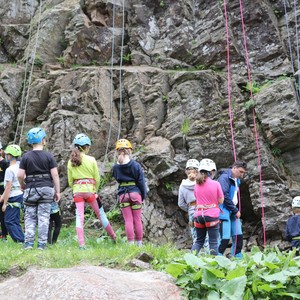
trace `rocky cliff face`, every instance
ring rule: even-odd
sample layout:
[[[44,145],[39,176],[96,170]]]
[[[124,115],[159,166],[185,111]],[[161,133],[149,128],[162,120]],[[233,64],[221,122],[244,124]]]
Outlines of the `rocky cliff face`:
[[[0,55],[1,139],[4,144],[14,140],[26,149],[25,133],[36,124],[46,129],[48,137],[48,149],[54,153],[58,161],[64,195],[63,208],[70,207],[71,197],[66,178],[66,165],[74,135],[79,132],[86,132],[93,140],[92,155],[96,156],[102,174],[107,174],[114,158],[114,144],[118,136],[130,139],[135,147],[135,157],[144,167],[150,188],[149,197],[145,203],[143,216],[146,237],[161,242],[174,241],[180,246],[188,240],[187,218],[177,207],[177,191],[184,174],[184,166],[187,159],[209,157],[216,162],[218,169],[229,166],[234,161],[228,110],[228,83],[226,35],[224,1],[118,0],[62,0],[30,1],[0,1]],[[262,202],[264,207],[267,242],[280,241],[284,236],[285,223],[291,212],[291,198],[300,193],[300,134],[298,77],[294,73],[298,71],[296,38],[299,27],[295,17],[293,4],[287,4],[286,11],[281,1],[253,1],[243,2],[243,15],[246,33],[247,53],[245,51],[239,1],[230,2],[227,6],[230,48],[231,107],[237,157],[248,161],[249,171],[241,187],[243,225],[246,237],[255,236],[258,243],[262,242]],[[108,209],[114,203],[116,186],[108,184],[101,190]],[[256,119],[261,160],[263,198],[260,196],[258,158],[253,115]],[[246,56],[248,58],[255,102],[251,101]],[[64,209],[64,216],[68,217],[70,213]]]

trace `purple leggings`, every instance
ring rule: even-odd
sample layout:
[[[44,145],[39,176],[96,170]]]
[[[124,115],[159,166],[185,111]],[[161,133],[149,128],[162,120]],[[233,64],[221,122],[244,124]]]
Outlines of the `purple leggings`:
[[[141,195],[136,192],[132,192],[134,193],[128,193],[120,195],[119,194],[119,199],[120,203],[125,203],[130,205],[121,208],[122,213],[125,223],[125,230],[128,242],[134,242],[134,240],[138,241],[142,241],[143,237],[142,211],[141,207],[142,201]],[[139,206],[140,204],[140,208],[136,209],[135,205]]]

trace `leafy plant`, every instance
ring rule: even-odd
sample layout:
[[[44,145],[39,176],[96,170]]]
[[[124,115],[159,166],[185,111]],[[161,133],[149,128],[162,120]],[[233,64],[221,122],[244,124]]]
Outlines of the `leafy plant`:
[[[112,174],[110,173],[105,173],[104,175],[100,176],[100,183],[99,188],[100,190],[106,186],[107,184],[108,183],[112,181]]]
[[[63,57],[57,57],[57,61],[62,65],[64,65],[65,61],[65,57],[61,56]]]
[[[124,54],[122,57],[123,61],[129,63],[131,62],[131,53],[127,53],[129,54]]]
[[[187,135],[190,129],[190,123],[189,119],[185,119],[182,124],[181,127],[181,132],[185,135]]]
[[[300,282],[300,257],[295,257],[296,250],[286,253],[281,253],[277,248],[273,249],[267,249],[262,253],[258,247],[253,247],[250,254],[245,253],[243,259],[232,261],[225,257],[221,256],[212,257],[208,256],[198,257],[191,253],[185,254],[183,258],[176,261],[166,266],[166,271],[177,279],[176,284],[183,288],[188,299],[212,299],[233,300],[268,299],[272,300],[285,299],[300,299],[300,294],[297,286]]]
[[[164,95],[162,97],[162,101],[165,102],[169,101],[168,100],[168,96]]]
[[[36,55],[34,61],[34,65],[41,68],[43,65],[44,64],[42,58],[38,55]]]
[[[255,102],[251,99],[249,99],[245,104],[245,106],[246,110],[250,110],[255,107]]]
[[[173,184],[171,183],[167,183],[169,182],[165,183],[164,185],[166,189],[167,190],[171,191],[173,188]]]
[[[159,4],[161,8],[164,8],[165,6],[165,2],[162,0],[161,0]]]

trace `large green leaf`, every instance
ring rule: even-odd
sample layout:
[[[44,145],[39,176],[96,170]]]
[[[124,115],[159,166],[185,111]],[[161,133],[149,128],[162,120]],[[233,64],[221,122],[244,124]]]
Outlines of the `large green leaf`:
[[[222,299],[219,294],[219,293],[213,290],[211,291],[207,294],[207,300],[222,300]]]
[[[211,268],[207,268],[207,270],[208,270],[216,276],[216,277],[221,278],[225,278],[225,276],[224,272],[223,272],[218,269],[210,267]]]
[[[234,270],[230,270],[227,274],[226,278],[227,280],[231,280],[238,277],[244,276],[246,273],[246,271],[243,267],[239,266],[235,269]]]
[[[264,264],[265,266],[272,270],[280,268],[279,267],[279,266],[275,264],[265,261]]]
[[[229,260],[227,257],[223,256],[217,256],[216,255],[215,260],[218,264],[221,267],[227,269],[234,269],[236,266],[236,262],[234,261]]]
[[[232,300],[241,300],[245,290],[247,279],[246,275],[241,277],[235,278],[225,283],[220,290],[225,296],[230,298]]]
[[[206,265],[204,261],[200,258],[191,253],[188,253],[184,255],[184,260],[185,260],[187,265],[194,267],[202,268],[206,267]]]
[[[216,276],[215,274],[210,271],[206,269],[204,269],[202,275],[202,284],[207,286],[208,287],[212,288],[217,286],[219,284],[219,280]]]
[[[166,272],[167,272],[174,277],[176,278],[188,267],[184,264],[176,263],[172,263],[166,266]]]
[[[281,293],[277,293],[277,295],[284,296],[289,296],[293,298],[291,299],[300,299],[300,294],[291,293],[283,292],[279,292]]]

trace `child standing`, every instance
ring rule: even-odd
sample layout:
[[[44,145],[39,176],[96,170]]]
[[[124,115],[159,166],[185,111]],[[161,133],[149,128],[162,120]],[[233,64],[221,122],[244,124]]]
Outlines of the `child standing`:
[[[62,225],[60,211],[58,204],[55,200],[51,203],[50,218],[49,223],[48,238],[48,242],[49,244],[53,244],[57,242],[57,239],[59,235]],[[53,228],[54,226],[54,230]]]
[[[298,249],[298,253],[299,255],[300,247],[300,196],[295,196],[292,202],[292,208],[294,215],[289,218],[287,222],[286,229],[286,238],[290,243],[291,241],[292,248],[296,248]]]
[[[213,181],[210,177],[211,167],[208,161],[202,160],[199,167],[199,173],[196,178],[197,183],[194,190],[195,195],[196,199],[196,207],[194,215],[194,218],[197,237],[192,247],[192,250],[200,251],[204,244],[207,232],[209,237],[209,242],[210,254],[214,255],[218,255],[218,246],[219,224],[219,216],[220,210],[218,205],[223,203],[224,197],[221,186],[218,181]]]
[[[21,189],[20,185],[18,181],[17,174],[19,167],[19,162],[17,162],[17,158],[21,156],[22,153],[20,147],[17,145],[10,145],[5,149],[6,159],[9,163],[9,167],[5,170],[4,184],[5,190],[1,197],[0,202],[3,202],[2,208],[2,212],[5,213],[5,223],[7,230],[14,242],[23,243],[24,241],[24,235],[20,223],[20,211],[22,207],[23,199],[23,193]]]
[[[5,154],[3,150],[2,144],[0,141],[0,198],[4,191],[4,178],[6,169],[8,168],[9,164],[5,159]],[[5,218],[5,214],[6,213],[2,212],[2,208],[3,202],[0,202],[0,217],[1,233],[1,237],[5,242],[8,233],[5,225],[4,216]]]
[[[187,176],[187,179],[183,179],[179,188],[178,201],[178,206],[183,210],[187,212],[188,212],[189,222],[189,223],[191,227],[191,233],[193,241],[194,242],[196,238],[196,230],[193,224],[194,220],[194,213],[196,205],[196,199],[194,193],[194,188],[196,184],[196,177],[198,173],[199,165],[199,161],[195,159],[189,159],[186,163],[185,172]]]
[[[91,140],[86,134],[81,133],[76,135],[73,141],[74,147],[70,156],[70,160],[68,162],[68,182],[73,192],[73,197],[76,207],[76,229],[80,250],[86,249],[84,238],[84,207],[86,202],[91,206],[100,221],[112,240],[116,240],[116,236],[109,222],[103,209],[103,207],[99,208],[96,198],[100,183],[100,178],[97,163],[94,157],[87,155],[91,145]]]
[[[25,239],[24,248],[25,250],[32,249],[34,245],[36,231],[36,227],[38,227],[38,250],[44,250],[47,243],[51,204],[53,200],[60,201],[60,185],[57,167],[57,164],[53,155],[43,149],[46,143],[46,132],[41,128],[37,127],[29,130],[27,135],[28,143],[32,146],[32,150],[24,154],[21,160],[18,174],[18,178],[21,186],[24,191],[23,197],[25,206]]]
[[[119,201],[122,213],[125,223],[125,230],[128,242],[128,243],[133,244],[136,239],[136,241],[138,246],[142,246],[143,233],[142,214],[142,201],[146,198],[147,192],[144,173],[139,163],[132,159],[132,145],[127,139],[121,139],[116,142],[117,162],[113,167],[113,176],[117,181],[119,183],[118,192]]]

